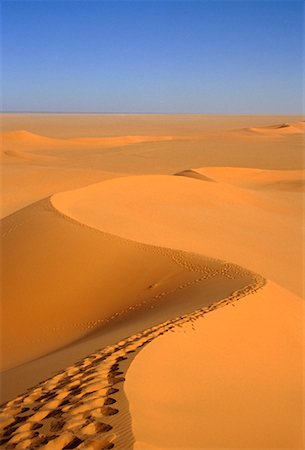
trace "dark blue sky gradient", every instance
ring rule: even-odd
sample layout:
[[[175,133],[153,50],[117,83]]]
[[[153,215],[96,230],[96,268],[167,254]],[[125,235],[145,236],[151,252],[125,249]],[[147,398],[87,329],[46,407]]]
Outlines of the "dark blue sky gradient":
[[[2,39],[3,111],[101,112],[230,113],[302,113],[302,74],[304,27],[304,2],[300,0],[257,1],[253,0],[233,1],[71,1],[18,1],[2,0]]]

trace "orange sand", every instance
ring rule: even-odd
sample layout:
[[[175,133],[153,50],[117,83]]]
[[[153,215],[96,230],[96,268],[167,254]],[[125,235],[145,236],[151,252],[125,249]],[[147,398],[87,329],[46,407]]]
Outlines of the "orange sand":
[[[132,448],[131,422],[137,449],[186,448],[300,448],[302,444],[302,320],[304,316],[300,298],[303,294],[304,218],[304,119],[299,117],[267,116],[187,116],[17,115],[2,115],[1,147],[2,219],[2,370],[3,398],[10,399],[48,376],[52,378],[6,406],[3,411],[4,422],[10,427],[3,442],[26,448],[47,441],[46,448],[62,448],[79,438],[82,447],[101,449],[112,443],[124,450]],[[131,415],[121,386],[115,399],[103,391],[102,381],[112,380],[109,389],[113,389],[118,353],[126,360],[117,362],[127,378],[126,389]],[[241,300],[232,308],[229,303],[236,293],[255,291],[251,280],[262,280],[261,276],[271,280],[263,289]],[[194,332],[187,326],[183,335],[175,333],[184,322],[192,322],[192,311],[207,307]],[[109,418],[113,411],[97,405],[96,391],[107,397],[103,402],[117,402],[116,419]],[[111,424],[111,431],[99,437],[100,418]],[[212,305],[222,299],[227,306],[211,313]],[[129,369],[132,354],[145,346]],[[64,416],[66,431],[60,431],[60,418]],[[70,404],[60,404],[67,393]],[[45,426],[33,433],[37,423]],[[54,372],[62,369],[62,374],[54,377]],[[84,377],[82,389],[76,387]],[[248,269],[260,274],[256,278]],[[36,406],[42,402],[41,412]],[[57,400],[48,400],[54,394]]]
[[[304,398],[302,333],[303,301],[273,283],[268,283],[262,290],[235,303],[234,307],[228,306],[210,313],[196,323],[193,331],[189,325],[184,325],[184,332],[166,334],[150,344],[136,357],[127,373],[125,389],[129,402],[137,450],[192,448],[208,449],[231,448],[271,449],[275,448],[296,449],[303,448]]]

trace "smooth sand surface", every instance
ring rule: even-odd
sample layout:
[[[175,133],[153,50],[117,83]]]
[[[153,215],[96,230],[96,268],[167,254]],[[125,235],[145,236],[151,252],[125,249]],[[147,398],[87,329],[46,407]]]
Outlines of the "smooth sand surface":
[[[279,127],[284,124],[291,124],[292,130],[295,124],[302,123],[303,118],[298,116],[251,116],[185,115],[89,115],[7,114],[0,115],[1,127],[0,140],[2,197],[0,211],[3,217],[25,206],[58,192],[84,186],[121,175],[158,173],[163,174],[172,174],[192,168],[211,166],[251,167],[275,169],[299,169],[305,167],[303,150],[304,140],[303,135],[299,133],[283,134],[283,128],[278,128],[266,137],[261,133],[249,132],[249,128]]]
[[[270,282],[255,294],[245,297],[231,306],[215,310],[197,321],[192,328],[186,324],[179,334],[167,334],[157,339],[139,353],[129,368],[124,388],[128,398],[137,450],[160,449],[200,449],[241,448],[264,449],[285,448],[290,450],[303,448],[304,403],[303,360],[303,322],[303,300]]]
[[[30,389],[25,393],[2,406],[1,443],[6,448],[41,448],[57,450],[68,448],[87,448],[99,450],[106,450],[115,447],[122,450],[132,449],[135,441],[132,431],[128,404],[122,386],[125,380],[124,376],[135,354],[145,346],[165,333],[178,331],[186,323],[191,323],[215,309],[224,307],[255,291],[264,285],[264,279],[245,272],[236,267],[230,266],[221,275],[223,286],[228,285],[233,278],[238,282],[239,288],[226,297],[208,306],[193,310],[190,314],[181,315],[143,330],[101,350],[96,351]]]
[[[2,228],[3,237],[2,254],[5,263],[2,269],[2,337],[3,341],[2,370],[10,368],[52,351],[81,337],[108,321],[146,301],[155,300],[164,292],[177,288],[182,284],[195,280],[199,275],[189,270],[185,258],[181,257],[181,263],[175,261],[175,252],[162,252],[157,248],[153,248],[131,242],[84,227],[62,216],[45,200],[28,207],[5,219]],[[212,261],[209,266],[215,266]]]
[[[1,116],[1,181],[3,193],[1,208],[1,250],[4,263],[1,269],[2,305],[2,375],[3,401],[13,399],[2,407],[1,445],[5,448],[64,448],[120,449],[138,448],[229,448],[301,448],[302,426],[301,393],[301,337],[303,312],[298,295],[303,295],[304,219],[304,118],[289,116],[228,116],[62,115],[10,114]],[[123,388],[126,375],[128,380],[126,397]]]
[[[234,184],[224,184],[217,181],[218,168],[208,169],[206,174],[216,182],[199,181],[190,177],[158,176],[143,176],[114,179],[77,190],[54,195],[52,199],[53,205],[66,214],[94,228],[101,229],[132,240],[198,253],[230,261],[253,270],[301,295],[303,291],[302,279],[303,237],[302,231],[303,221],[302,209],[303,205],[303,196],[299,189],[290,191],[288,196],[282,194],[281,186],[292,180],[298,183],[304,183],[305,171],[261,171],[265,183],[277,182],[280,186],[279,191],[274,191],[255,189],[250,190],[241,188],[238,174],[243,181],[249,173],[250,183],[253,171],[249,169],[232,169],[234,174]],[[230,174],[231,169],[220,168],[218,172]],[[206,173],[203,168],[200,173]],[[100,204],[104,207],[96,208]]]

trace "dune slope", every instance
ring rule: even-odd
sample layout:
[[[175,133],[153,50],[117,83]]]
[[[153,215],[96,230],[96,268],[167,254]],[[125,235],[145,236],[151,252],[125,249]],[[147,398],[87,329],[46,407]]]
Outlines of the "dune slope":
[[[66,448],[119,449],[153,450],[181,448],[273,448],[300,449],[303,445],[302,337],[304,312],[301,299],[292,293],[303,295],[304,193],[304,123],[300,117],[260,116],[155,116],[13,115],[3,117],[3,131],[0,136],[3,198],[1,207],[2,223],[1,257],[6,261],[2,268],[2,402],[10,400],[1,407],[0,447],[59,450]]]
[[[153,299],[167,290],[195,279],[197,275],[180,266],[168,255],[85,227],[62,216],[51,205],[48,199],[30,206],[6,218],[2,225],[2,255],[5,261],[2,272],[3,369],[6,369],[39,356],[66,344],[88,333],[119,313],[123,314],[127,310],[146,300]]]
[[[200,176],[209,178],[215,181],[244,188],[258,190],[285,191],[293,193],[304,192],[305,190],[305,170],[266,170],[250,168],[228,167],[206,167],[204,168],[198,168],[193,171],[197,176],[198,179]],[[184,176],[188,176],[190,175],[184,172]]]
[[[2,255],[6,262],[2,269],[2,321],[3,325],[2,370],[6,370],[55,350],[76,340],[107,324],[112,320],[117,320],[133,310],[154,308],[168,295],[197,283],[201,285],[202,293],[215,290],[216,296],[221,295],[217,287],[212,288],[211,283],[219,283],[223,280],[228,280],[225,286],[226,294],[236,287],[231,280],[237,270],[220,261],[155,246],[150,246],[127,240],[93,229],[67,217],[55,210],[48,199],[30,206],[4,219],[2,225]],[[235,275],[242,284],[250,276],[246,272]],[[194,306],[190,299],[189,304],[181,300],[185,313]]]
[[[2,421],[0,427],[2,431],[0,445],[14,449],[16,445],[22,448],[43,448],[51,450],[61,450],[65,448],[91,448],[97,450],[106,450],[114,447],[123,450],[133,449],[134,439],[132,434],[128,407],[122,386],[125,380],[125,373],[136,352],[155,339],[170,331],[174,332],[187,323],[191,323],[215,309],[225,306],[262,287],[265,281],[260,277],[248,273],[248,280],[242,280],[238,270],[233,268],[222,277],[222,283],[228,287],[229,279],[238,278],[239,290],[206,307],[201,307],[190,314],[181,315],[143,330],[103,349],[97,351],[28,390],[28,392],[8,402],[2,407],[1,416]]]
[[[53,205],[68,215],[89,225],[136,241],[199,253],[209,256],[227,260],[248,268],[302,295],[302,261],[303,217],[302,212],[303,198],[299,194],[293,197],[271,196],[264,191],[244,189],[237,186],[216,182],[199,181],[188,177],[160,176],[147,176],[129,177],[111,180],[85,188],[55,195],[51,198]],[[95,207],[102,204],[103,208]]]
[[[303,300],[272,283],[268,283],[265,287],[253,295],[245,297],[231,306],[215,310],[196,321],[193,328],[185,325],[183,332],[161,336],[140,352],[130,366],[124,386],[129,402],[134,436],[137,441],[134,448],[138,450],[192,448],[208,449],[231,448],[273,449],[280,448],[294,450],[303,448],[304,398],[304,386],[302,378],[303,344],[302,334],[303,322]]]

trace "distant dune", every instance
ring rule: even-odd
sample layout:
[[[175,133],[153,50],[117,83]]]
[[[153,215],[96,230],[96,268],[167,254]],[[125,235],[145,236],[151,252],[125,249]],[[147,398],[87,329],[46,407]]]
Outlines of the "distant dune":
[[[54,151],[62,149],[80,149],[84,147],[101,148],[106,148],[119,147],[134,144],[138,144],[148,142],[158,142],[182,139],[178,136],[124,136],[94,137],[60,138],[53,138],[29,132],[25,130],[18,130],[14,131],[3,132],[1,136],[3,154],[9,156],[24,156],[28,153],[33,156],[33,152],[38,152],[38,159],[42,156],[40,151]]]
[[[262,127],[254,127],[246,128],[245,131],[247,131],[261,134],[279,136],[283,136],[293,134],[304,134],[305,130],[305,121],[298,121],[300,122],[284,123]]]
[[[287,139],[278,139],[277,132],[271,133],[266,137],[259,133],[245,132],[245,128],[265,128],[277,126],[281,123],[302,123],[302,118],[295,116],[256,116],[146,115],[120,115],[116,116],[90,115],[67,115],[12,114],[1,116],[2,126],[0,141],[2,172],[2,195],[0,209],[1,218],[23,207],[58,192],[88,185],[100,181],[125,175],[158,174],[172,174],[199,167],[253,167],[265,169],[297,169],[304,168],[303,145],[303,137],[301,133],[287,135]]]
[[[265,189],[295,192],[303,192],[305,189],[305,170],[266,170],[249,168],[227,167],[205,167],[182,172],[176,175],[186,176],[200,179],[204,181],[215,181],[241,187],[244,188],[258,190]]]
[[[301,448],[303,419],[302,344],[304,253],[304,118],[288,116],[174,116],[30,115],[4,115],[1,136],[2,157],[1,250],[4,263],[1,268],[2,394],[0,446],[4,448],[44,448],[48,450],[71,448],[156,450],[172,448]]]

